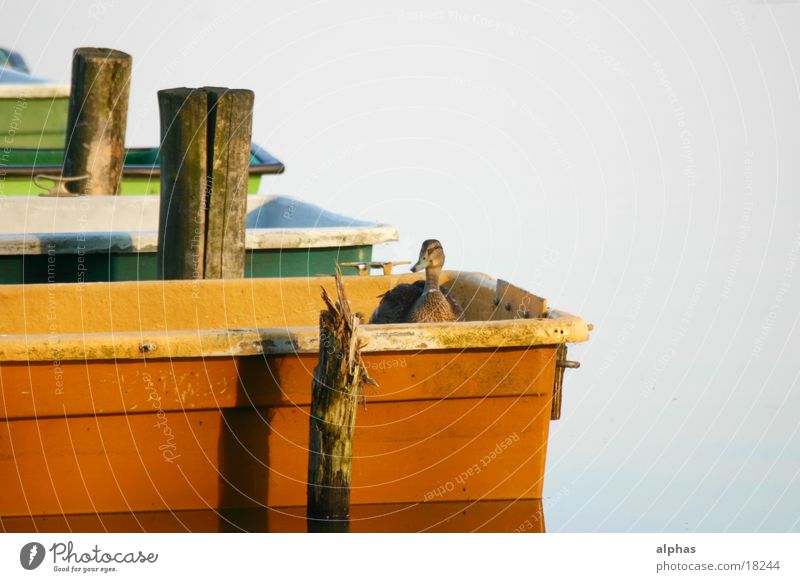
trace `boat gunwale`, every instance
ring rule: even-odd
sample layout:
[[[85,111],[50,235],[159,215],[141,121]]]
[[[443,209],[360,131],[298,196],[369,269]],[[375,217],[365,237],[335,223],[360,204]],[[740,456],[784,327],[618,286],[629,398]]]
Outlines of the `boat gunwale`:
[[[67,84],[51,83],[0,83],[0,99],[32,99],[39,98],[44,99],[69,98],[71,86]]]
[[[315,353],[319,352],[319,331],[317,326],[294,326],[282,328],[262,328],[153,331],[136,331],[53,334],[28,334],[0,335],[0,361],[11,362],[27,361],[120,360],[159,358],[226,357]],[[582,318],[562,311],[549,310],[546,318],[406,324],[361,325],[358,336],[364,341],[363,353],[456,349],[527,347],[583,342],[589,340],[589,328]]]
[[[157,253],[158,231],[94,231],[55,233],[0,233],[0,256],[6,256],[62,254],[133,253]],[[245,250],[290,250],[295,249],[343,247],[370,245],[399,240],[398,230],[392,225],[378,223],[369,226],[289,228],[247,228],[245,235]]]
[[[248,176],[276,175],[284,173],[286,168],[284,164],[256,143],[252,143],[250,151],[259,161],[248,166]],[[5,177],[13,177],[32,178],[38,174],[60,174],[62,170],[62,165],[55,164],[27,165],[8,165],[3,169]],[[123,166],[122,178],[140,177],[160,179],[160,165],[152,164],[127,164]],[[12,148],[17,151],[29,150],[34,151],[58,151],[60,148]],[[147,151],[157,149],[152,147],[128,147],[125,152]]]
[[[276,204],[279,211],[284,204],[296,210],[305,210],[317,216],[315,220],[293,221],[299,226],[249,226],[245,231],[245,250],[282,250],[363,246],[399,240],[398,230],[393,225],[362,220],[337,214],[308,202],[289,197],[276,195],[250,194],[248,198],[248,214],[261,214],[267,204]],[[38,223],[25,228],[26,232],[0,232],[0,256],[25,256],[70,254],[131,253],[155,253],[158,247],[158,231],[153,228],[158,222],[146,223],[146,229],[125,229],[106,230],[109,226],[94,219],[100,228],[86,225],[70,232],[53,232],[46,230]],[[136,195],[57,198],[46,198],[26,196],[0,197],[0,208],[6,205],[25,218],[32,212],[45,211],[49,213],[75,211],[82,211],[82,205],[92,202],[110,212],[110,217],[120,212],[142,212],[147,206],[159,213],[158,195]],[[124,206],[120,210],[119,205],[133,205],[132,210]],[[98,219],[109,218],[102,213]],[[39,209],[42,204],[49,208]]]
[[[31,178],[40,173],[51,174],[53,173],[60,174],[62,167],[61,165],[48,164],[46,165],[22,165],[8,166],[3,170],[6,177],[16,177]],[[140,177],[160,179],[160,166],[148,165],[136,165],[130,164],[123,167],[122,174],[123,178],[130,177]],[[276,163],[251,163],[248,172],[249,176],[274,175],[285,173],[285,165],[279,161]]]

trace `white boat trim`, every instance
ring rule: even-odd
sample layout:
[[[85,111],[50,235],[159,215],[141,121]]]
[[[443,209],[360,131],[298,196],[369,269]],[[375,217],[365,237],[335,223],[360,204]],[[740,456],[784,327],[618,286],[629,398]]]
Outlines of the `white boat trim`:
[[[70,94],[70,86],[59,84],[10,84],[0,83],[0,99],[45,99],[68,98]]]
[[[26,196],[0,197],[0,256],[59,254],[131,253],[152,253],[157,252],[159,200],[157,195],[50,198]],[[309,203],[282,196],[249,195],[248,200],[248,225],[245,241],[247,250],[322,248],[364,246],[399,240],[398,230],[393,226],[355,219],[328,211]]]

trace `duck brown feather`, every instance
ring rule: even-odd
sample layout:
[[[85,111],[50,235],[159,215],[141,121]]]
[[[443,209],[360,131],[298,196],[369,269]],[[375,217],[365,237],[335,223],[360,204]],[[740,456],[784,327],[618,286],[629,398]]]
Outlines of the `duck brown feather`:
[[[407,323],[429,321],[448,321],[460,319],[463,314],[463,310],[445,285],[438,287],[449,305],[449,309],[445,310],[446,319],[430,318],[435,311],[431,306],[423,309],[412,317],[412,311],[422,297],[424,288],[424,281],[417,281],[410,284],[400,284],[380,296],[382,300],[372,314],[370,320],[370,324]],[[448,312],[453,314],[448,317]]]

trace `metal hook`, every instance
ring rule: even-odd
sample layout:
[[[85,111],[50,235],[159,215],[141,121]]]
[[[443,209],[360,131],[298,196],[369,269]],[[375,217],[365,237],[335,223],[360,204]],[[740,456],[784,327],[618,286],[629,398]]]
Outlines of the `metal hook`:
[[[555,356],[556,360],[555,364],[556,366],[555,372],[551,413],[551,420],[556,420],[560,419],[561,411],[564,372],[566,368],[575,369],[580,368],[580,363],[576,361],[571,361],[566,359],[567,355],[567,348],[566,344],[561,344],[557,347]]]

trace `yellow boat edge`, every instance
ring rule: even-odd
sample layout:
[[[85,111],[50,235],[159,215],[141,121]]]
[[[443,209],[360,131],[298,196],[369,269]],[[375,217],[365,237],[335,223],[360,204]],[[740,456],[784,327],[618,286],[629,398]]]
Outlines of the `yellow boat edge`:
[[[12,309],[14,300],[24,309],[45,301],[53,302],[71,315],[77,305],[105,300],[109,311],[121,295],[137,302],[162,302],[165,313],[152,324],[138,312],[125,320],[118,315],[92,329],[87,314],[64,332],[54,333],[42,314],[38,327],[23,315],[0,330],[0,361],[56,361],[268,355],[318,352],[319,333],[317,325],[308,325],[318,317],[318,307],[306,302],[318,299],[320,286],[328,286],[334,278],[326,276],[279,279],[125,282],[72,284],[16,285],[0,287],[0,299]],[[363,352],[491,348],[550,345],[588,341],[591,327],[580,317],[559,310],[547,309],[545,300],[500,280],[496,280],[482,273],[445,271],[443,280],[467,302],[469,321],[422,324],[362,325],[359,333],[364,343]],[[415,274],[346,278],[346,290],[356,297],[354,308],[365,311],[379,300],[379,294],[399,283],[417,280]],[[210,309],[221,311],[208,327],[187,324],[188,315],[177,326],[167,313],[167,297],[189,299],[189,294]],[[243,303],[244,314],[259,292],[273,293],[269,316],[235,317],[234,302]],[[278,312],[294,296],[303,301],[299,293],[306,293],[303,312],[292,314],[305,325],[273,325],[280,320]],[[268,326],[241,326],[242,321],[270,322]],[[509,307],[524,304],[534,312]],[[86,333],[75,331],[89,327]]]

